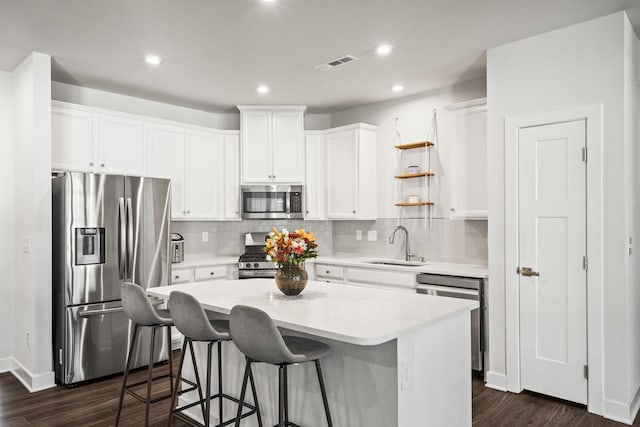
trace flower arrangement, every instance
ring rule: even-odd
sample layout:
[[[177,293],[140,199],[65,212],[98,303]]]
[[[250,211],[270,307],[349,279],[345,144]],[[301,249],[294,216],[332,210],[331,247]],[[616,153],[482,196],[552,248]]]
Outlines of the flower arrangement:
[[[317,257],[317,244],[313,233],[308,233],[303,229],[298,229],[292,232],[282,228],[282,232],[278,231],[276,227],[273,227],[263,249],[267,253],[266,260],[276,263],[279,268],[294,266],[298,266],[307,259]]]

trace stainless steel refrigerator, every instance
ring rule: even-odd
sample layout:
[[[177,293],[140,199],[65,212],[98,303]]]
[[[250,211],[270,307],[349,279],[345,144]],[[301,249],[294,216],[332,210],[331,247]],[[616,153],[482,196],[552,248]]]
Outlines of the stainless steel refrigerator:
[[[53,262],[54,363],[57,383],[70,384],[105,376],[123,371],[133,327],[123,311],[121,301],[121,283],[133,282],[145,288],[168,285],[170,274],[169,252],[170,202],[170,181],[163,179],[68,172],[52,179]],[[149,329],[144,327],[135,352],[134,367],[143,366],[148,363]],[[155,361],[166,360],[171,343],[167,341],[165,334],[157,332]]]

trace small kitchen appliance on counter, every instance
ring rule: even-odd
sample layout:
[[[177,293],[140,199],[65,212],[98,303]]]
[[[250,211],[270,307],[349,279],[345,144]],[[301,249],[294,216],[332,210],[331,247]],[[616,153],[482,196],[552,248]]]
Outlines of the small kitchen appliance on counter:
[[[239,279],[258,278],[275,278],[276,266],[273,262],[266,260],[266,254],[263,250],[269,233],[257,232],[245,233],[245,252],[239,258],[238,270],[239,272]]]
[[[177,233],[171,233],[171,258],[172,256],[171,263],[179,263],[184,261],[184,238],[181,234]]]

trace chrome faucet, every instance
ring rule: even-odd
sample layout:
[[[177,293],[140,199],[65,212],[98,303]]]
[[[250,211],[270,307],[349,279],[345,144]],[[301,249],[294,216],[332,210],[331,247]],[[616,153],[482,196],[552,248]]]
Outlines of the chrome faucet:
[[[389,243],[392,244],[394,243],[394,239],[397,231],[400,230],[404,231],[405,235],[405,261],[410,261],[415,255],[415,253],[411,252],[410,243],[409,233],[407,229],[403,226],[399,224],[394,230],[388,240]]]

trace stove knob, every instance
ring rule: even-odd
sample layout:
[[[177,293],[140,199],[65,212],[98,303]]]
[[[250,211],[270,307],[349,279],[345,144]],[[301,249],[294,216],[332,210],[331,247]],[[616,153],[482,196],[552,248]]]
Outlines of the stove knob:
[[[251,268],[251,264],[249,263],[247,263],[246,266],[246,268]]]
[[[254,267],[257,268],[259,267],[259,264],[258,263],[254,263]]]

